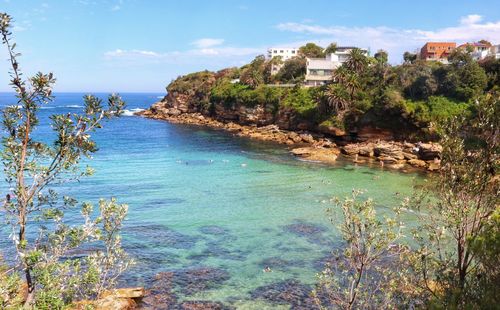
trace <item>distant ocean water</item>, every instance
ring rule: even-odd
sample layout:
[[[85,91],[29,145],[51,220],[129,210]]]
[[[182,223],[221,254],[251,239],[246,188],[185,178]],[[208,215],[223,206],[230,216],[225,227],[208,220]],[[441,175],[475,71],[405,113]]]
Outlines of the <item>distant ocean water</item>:
[[[217,271],[212,282],[203,289],[188,291],[182,289],[180,283],[177,292],[179,299],[214,300],[240,307],[260,309],[275,307],[267,301],[251,301],[258,297],[258,288],[292,279],[306,285],[312,285],[325,257],[340,244],[338,231],[330,222],[325,212],[331,197],[349,195],[353,188],[368,190],[364,197],[373,197],[380,213],[385,213],[405,195],[410,194],[413,184],[422,180],[422,176],[355,165],[341,161],[333,167],[300,161],[293,158],[283,146],[235,137],[225,132],[191,126],[174,124],[132,116],[134,112],[146,108],[164,96],[158,93],[125,93],[121,95],[127,103],[127,110],[123,117],[108,122],[94,135],[100,149],[89,164],[96,170],[95,176],[60,188],[61,194],[73,195],[81,201],[97,202],[99,198],[117,197],[119,201],[129,205],[129,213],[123,232],[125,249],[136,259],[137,264],[123,279],[125,285],[150,285],[156,273],[164,271],[184,271],[207,266]],[[50,114],[74,112],[83,107],[82,94],[72,93],[59,93],[54,103],[40,109],[41,123],[34,135],[46,141],[53,135],[47,120]],[[4,253],[12,253],[8,237],[8,229],[1,229],[0,248]],[[0,93],[0,107],[16,103],[12,94]],[[9,190],[2,179],[0,184],[4,195]],[[409,212],[405,217],[410,223],[414,216]],[[268,266],[273,272],[262,272]],[[104,98],[106,94],[96,94]]]

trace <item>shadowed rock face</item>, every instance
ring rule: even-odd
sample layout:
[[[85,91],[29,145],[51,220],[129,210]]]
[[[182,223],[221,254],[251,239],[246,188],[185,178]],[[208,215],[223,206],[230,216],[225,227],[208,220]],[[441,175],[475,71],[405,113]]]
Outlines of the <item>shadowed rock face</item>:
[[[318,309],[313,299],[310,295],[312,288],[297,281],[292,279],[263,286],[258,288],[251,292],[251,298],[256,299],[261,299],[274,304],[291,305],[291,309]]]

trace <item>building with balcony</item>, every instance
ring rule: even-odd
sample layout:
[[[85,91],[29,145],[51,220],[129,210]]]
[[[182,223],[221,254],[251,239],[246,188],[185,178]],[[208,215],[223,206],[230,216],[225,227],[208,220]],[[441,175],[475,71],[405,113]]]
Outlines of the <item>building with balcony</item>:
[[[420,59],[427,61],[436,61],[444,63],[448,63],[448,58],[451,53],[456,47],[456,42],[428,42],[420,49]]]
[[[491,49],[493,46],[492,44],[488,42],[482,41],[483,42],[479,42],[465,43],[459,46],[458,47],[458,48],[465,49],[470,49],[472,58],[475,60],[481,60],[489,56],[492,54]]]
[[[335,53],[332,53],[324,58],[306,58],[306,63],[307,67],[305,79],[305,86],[311,87],[316,86],[320,86],[325,84],[331,81],[334,70],[341,66],[344,62],[348,61],[350,52],[357,47],[338,47]],[[368,49],[360,48],[363,53],[368,56],[369,52]]]

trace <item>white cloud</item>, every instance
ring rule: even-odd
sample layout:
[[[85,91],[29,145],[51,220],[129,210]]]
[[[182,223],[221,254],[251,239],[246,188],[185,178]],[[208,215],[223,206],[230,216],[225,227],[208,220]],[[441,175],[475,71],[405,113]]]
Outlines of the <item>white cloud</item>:
[[[134,49],[130,50],[118,49],[104,53],[104,57],[110,65],[128,66],[154,64],[190,65],[194,65],[198,67],[209,67],[213,68],[220,67],[238,66],[249,61],[259,54],[264,53],[265,48],[240,47],[222,46],[212,46],[214,47],[189,49],[185,51],[174,51],[162,52]]]
[[[140,50],[127,50],[117,49],[113,51],[109,51],[104,54],[107,57],[112,57],[110,58],[117,57],[124,57],[137,56],[146,57],[157,58],[162,56],[162,55],[152,51]]]
[[[190,44],[198,48],[203,49],[221,45],[223,44],[225,40],[224,39],[208,38],[203,38],[194,41]]]
[[[117,11],[121,9],[120,5],[114,5],[111,9],[111,11]]]
[[[336,42],[341,45],[358,45],[362,47],[369,47],[373,50],[384,49],[388,51],[392,61],[401,59],[401,56],[404,51],[413,51],[421,46],[428,41],[454,41],[458,43],[476,41],[481,39],[485,39],[493,42],[500,43],[500,21],[492,22],[483,22],[482,16],[478,15],[469,15],[462,18],[458,25],[435,30],[409,29],[404,29],[381,26],[375,27],[355,27],[333,26],[324,26],[291,22],[278,24],[276,28],[280,30],[316,36],[306,41]]]
[[[461,18],[460,23],[463,25],[468,25],[475,24],[481,21],[482,20],[482,16],[476,14],[472,14]]]

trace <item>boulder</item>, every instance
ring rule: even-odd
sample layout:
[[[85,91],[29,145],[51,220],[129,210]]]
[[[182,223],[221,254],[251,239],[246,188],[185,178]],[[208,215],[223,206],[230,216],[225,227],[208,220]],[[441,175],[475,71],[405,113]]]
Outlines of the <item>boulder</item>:
[[[436,143],[419,143],[417,146],[419,159],[426,160],[433,160],[436,158],[440,159],[441,157],[442,150],[442,146]]]
[[[300,134],[300,138],[305,142],[311,144],[312,144],[316,141],[315,140],[311,134]]]
[[[401,160],[404,159],[402,148],[394,144],[386,143],[380,143],[382,144],[377,144],[374,148],[374,155],[378,157],[389,157],[393,158],[397,160]]]
[[[120,298],[140,298],[144,297],[145,293],[145,291],[143,287],[137,287],[133,288],[123,288],[106,291],[101,294],[101,298],[105,298],[109,296],[114,296]]]
[[[425,168],[427,165],[427,163],[425,161],[417,159],[410,159],[409,161],[408,159],[408,164],[409,164],[415,167],[421,168]]]
[[[352,156],[358,154],[359,154],[360,149],[360,145],[358,144],[347,144],[341,148],[342,153],[347,155]]]
[[[335,162],[338,156],[339,152],[338,150],[333,148],[313,147],[303,147],[301,148],[296,148],[291,150],[291,153],[296,156],[307,160],[323,162],[327,163],[331,163]]]
[[[395,158],[388,156],[379,156],[378,159],[384,163],[387,164],[395,164],[399,162],[399,160]]]
[[[441,166],[440,165],[440,160],[436,159],[435,160],[427,161],[428,167],[427,165],[427,170],[430,171],[435,171],[439,170]]]
[[[405,152],[403,152],[403,155],[406,160],[408,160],[417,159],[418,157],[418,155],[413,153]]]
[[[359,155],[362,156],[369,157],[373,157],[374,155],[374,149],[372,144],[365,144],[367,145],[362,145],[359,149]]]

